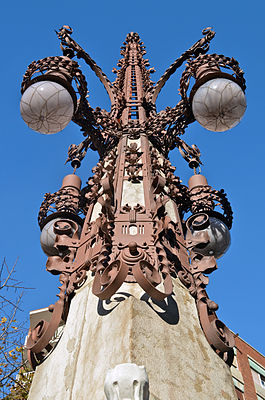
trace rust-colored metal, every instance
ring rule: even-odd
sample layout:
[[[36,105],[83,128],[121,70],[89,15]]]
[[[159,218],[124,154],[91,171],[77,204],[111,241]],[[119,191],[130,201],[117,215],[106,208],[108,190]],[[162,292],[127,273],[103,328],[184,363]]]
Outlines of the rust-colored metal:
[[[233,214],[231,206],[224,191],[225,190],[216,190],[209,186],[205,177],[197,174],[192,176],[189,180],[189,194],[190,208],[193,214],[196,214],[201,212],[205,212],[209,214],[216,215],[218,214],[218,218],[222,219],[230,230],[232,226]]]
[[[211,215],[218,215],[230,229],[232,222],[232,210],[223,190],[217,191],[209,186],[205,177],[197,173],[196,168],[201,165],[200,151],[195,145],[189,146],[181,137],[188,125],[194,121],[187,93],[191,76],[200,81],[220,72],[220,68],[227,68],[235,73],[237,82],[245,89],[243,73],[235,60],[223,56],[205,54],[215,33],[209,28],[203,30],[203,37],[177,59],[154,85],[150,78],[153,68],[147,69],[149,61],[144,59],[145,48],[137,33],[129,33],[121,49],[122,58],[118,62],[116,82],[111,83],[98,65],[71,37],[72,29],[66,25],[57,32],[63,52],[63,57],[49,57],[30,64],[22,83],[22,92],[36,79],[62,79],[75,85],[79,95],[73,121],[79,125],[85,138],[80,144],[69,146],[67,160],[75,170],[79,167],[89,148],[99,151],[100,159],[82,190],[80,180],[75,173],[65,177],[61,188],[53,194],[46,193],[39,214],[39,224],[42,229],[49,220],[55,220],[53,227],[56,238],[54,246],[58,251],[58,255],[48,257],[46,267],[49,272],[60,275],[61,288],[58,301],[51,307],[52,317],[49,323],[41,321],[30,333],[27,343],[30,360],[34,368],[42,361],[44,352],[49,350],[49,342],[57,329],[61,319],[66,320],[69,305],[76,289],[84,283],[88,270],[94,276],[92,292],[101,299],[109,299],[126,282],[140,285],[148,295],[159,301],[172,294],[172,277],[178,277],[195,299],[202,328],[210,344],[227,363],[231,363],[233,342],[232,334],[216,316],[217,305],[207,297],[206,288],[209,279],[206,275],[217,269],[215,257],[203,256],[198,250],[200,245],[209,242],[208,232],[203,231]],[[103,84],[111,100],[111,112],[98,108],[92,109],[87,100],[88,91],[86,81],[74,57],[81,58],[88,64]],[[155,104],[157,96],[167,80],[187,60],[187,65],[180,82],[181,99],[177,105],[157,113]],[[169,151],[176,147],[195,173],[189,180],[189,187],[183,185],[167,157]],[[200,232],[194,237],[191,231],[193,223]],[[192,215],[185,223],[184,214],[191,211]]]
[[[82,200],[80,195],[81,181],[79,177],[73,174],[66,176],[63,181],[61,189],[54,193],[46,193],[44,196],[44,200],[41,205],[39,212],[38,219],[39,224],[42,229],[47,222],[52,219],[59,217],[64,217],[71,216],[74,220],[82,225],[82,219],[79,215],[81,211],[81,204]]]
[[[183,101],[189,111],[186,111],[190,114],[190,118],[193,119],[191,105],[193,96],[198,88],[203,84],[209,80],[217,78],[227,78],[237,83],[242,89],[245,92],[246,87],[243,70],[239,66],[238,62],[233,58],[225,57],[224,55],[212,54],[202,54],[194,59],[190,59],[185,70],[182,75],[180,82],[180,93]],[[192,77],[197,80],[188,97],[188,92],[190,81]],[[233,72],[233,75],[224,72],[220,69],[225,69]]]
[[[188,182],[189,190],[191,190],[196,187],[199,186],[208,186],[207,178],[200,174],[196,174],[191,176]]]
[[[189,290],[192,296],[195,298],[199,317],[202,328],[209,343],[215,350],[220,357],[222,357],[227,364],[231,365],[233,360],[234,336],[230,331],[217,317],[216,312],[218,305],[213,301],[209,299],[206,291],[206,287],[209,282],[208,274],[212,273],[217,267],[215,258],[212,256],[205,256],[200,253],[200,246],[207,243],[209,239],[208,233],[203,230],[208,219],[208,215],[201,213],[192,217],[197,230],[201,230],[200,234],[195,237],[192,235],[190,223],[188,221],[187,225],[186,244],[189,251],[190,261],[188,264],[182,263],[182,270],[178,273],[178,277]]]
[[[61,188],[71,187],[77,189],[77,191],[79,191],[81,187],[81,180],[78,176],[74,174],[70,174],[70,175],[65,176],[62,183],[62,187]]]

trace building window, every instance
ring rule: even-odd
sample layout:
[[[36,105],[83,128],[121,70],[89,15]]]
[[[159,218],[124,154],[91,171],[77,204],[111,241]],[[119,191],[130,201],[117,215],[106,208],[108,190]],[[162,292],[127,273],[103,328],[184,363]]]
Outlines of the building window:
[[[263,367],[253,360],[249,358],[249,363],[251,370],[251,371],[253,378],[255,384],[260,386],[265,389],[265,370]]]
[[[238,369],[237,356],[237,351],[235,346],[233,349],[234,353],[234,357],[232,365],[233,365],[233,367]]]
[[[260,375],[261,386],[264,388],[265,388],[265,376],[261,374]]]

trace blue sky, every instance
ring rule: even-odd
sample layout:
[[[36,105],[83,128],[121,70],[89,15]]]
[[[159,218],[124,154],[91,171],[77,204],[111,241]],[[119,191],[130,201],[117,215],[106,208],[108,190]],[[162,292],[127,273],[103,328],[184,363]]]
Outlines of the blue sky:
[[[39,5],[36,1],[6,2],[2,5],[1,28],[1,78],[1,185],[1,260],[5,255],[9,265],[13,264],[18,256],[17,277],[28,286],[36,288],[24,296],[23,308],[27,314],[29,310],[47,306],[56,301],[58,280],[45,271],[46,256],[42,253],[39,243],[39,228],[37,222],[37,215],[44,193],[56,191],[60,186],[63,176],[71,172],[71,167],[64,166],[68,145],[83,140],[78,128],[72,123],[61,133],[49,137],[32,132],[25,124],[19,115],[20,84],[29,62],[48,56],[60,55],[61,51],[54,30],[67,23],[75,30],[73,36],[98,63],[110,79],[115,80],[111,72],[119,57],[119,49],[128,32],[135,31],[139,33],[147,48],[147,57],[157,72],[152,77],[156,81],[174,59],[201,37],[201,29],[212,25],[216,32],[209,51],[237,58],[245,72],[248,106],[244,119],[236,128],[225,133],[210,133],[195,123],[186,130],[185,139],[188,144],[196,143],[200,148],[204,165],[202,173],[207,176],[209,184],[217,189],[224,188],[233,207],[234,219],[231,248],[218,263],[219,269],[210,276],[209,296],[220,305],[218,316],[230,328],[257,349],[265,354],[264,335],[264,227],[265,223],[264,208],[265,187],[263,182],[264,170],[265,137],[262,118],[264,114],[264,28],[264,4],[254,0],[244,7],[241,1],[214,3],[210,1],[198,2],[193,0],[188,2],[147,0],[143,1],[136,0],[126,5],[123,1],[49,1]],[[81,66],[89,84],[91,105],[109,109],[109,103],[103,87],[86,66]],[[180,72],[177,72],[165,86],[157,102],[159,109],[175,105],[178,100]],[[191,172],[176,150],[171,155],[171,160],[177,168],[176,172],[186,185]],[[97,159],[96,153],[90,151],[79,172],[84,183],[91,174],[91,170]]]

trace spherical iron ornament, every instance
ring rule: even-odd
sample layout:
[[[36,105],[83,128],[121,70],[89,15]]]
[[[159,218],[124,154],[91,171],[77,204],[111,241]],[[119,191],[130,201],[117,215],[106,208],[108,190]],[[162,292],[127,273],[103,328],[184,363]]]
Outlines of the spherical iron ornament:
[[[40,238],[41,247],[44,253],[48,256],[58,256],[59,254],[58,249],[54,247],[55,244],[56,234],[54,231],[54,227],[56,223],[62,221],[62,218],[57,218],[51,220],[43,227]],[[73,228],[71,224],[72,220],[69,220],[69,224],[67,224],[68,219],[63,219],[64,224],[65,226],[65,230],[70,230],[73,234],[74,232]],[[79,225],[79,230],[78,232],[80,236],[81,231],[81,227]],[[71,233],[67,231],[66,233]]]
[[[192,109],[194,117],[202,126],[208,130],[216,132],[222,132],[230,129],[237,125],[243,117],[246,107],[246,101],[244,93],[240,86],[232,80],[224,78],[217,78],[209,80],[198,88],[193,97],[192,102]]]
[[[191,228],[192,233],[195,237],[200,232],[207,232],[209,236],[210,241],[206,246],[195,249],[201,254],[207,256],[213,256],[218,259],[227,251],[230,245],[231,241],[230,233],[227,227],[224,222],[214,217],[209,217],[209,224],[206,228],[202,225],[204,221],[201,222],[201,227],[196,229],[196,226],[192,225]]]
[[[65,87],[56,82],[48,80],[44,80],[33,83],[26,89],[21,98],[20,107],[21,114],[23,119],[30,128],[43,134],[51,134],[56,133],[64,129],[72,119],[74,111],[74,103],[71,95]]]

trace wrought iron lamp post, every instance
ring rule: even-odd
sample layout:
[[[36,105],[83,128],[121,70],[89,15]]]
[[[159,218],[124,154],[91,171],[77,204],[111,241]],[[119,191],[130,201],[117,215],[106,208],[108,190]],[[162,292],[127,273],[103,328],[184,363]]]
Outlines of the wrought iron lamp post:
[[[201,164],[199,148],[187,145],[181,137],[188,126],[196,120],[209,131],[224,131],[236,125],[243,116],[246,105],[244,93],[245,85],[243,73],[235,59],[215,54],[207,54],[210,42],[215,34],[209,27],[203,31],[203,37],[177,59],[165,72],[155,85],[151,80],[148,60],[144,59],[145,48],[137,33],[129,33],[121,49],[122,57],[114,71],[118,76],[112,84],[92,58],[71,38],[72,29],[64,25],[57,33],[64,56],[46,58],[30,64],[22,82],[21,115],[30,128],[45,134],[55,133],[63,129],[71,120],[80,126],[85,139],[78,145],[69,146],[67,162],[71,163],[74,170],[72,174],[65,177],[61,188],[54,194],[46,194],[40,209],[38,221],[41,229],[41,245],[48,258],[46,266],[49,272],[60,275],[61,286],[58,301],[51,307],[52,317],[50,322],[40,322],[30,334],[27,344],[30,360],[34,368],[43,360],[45,348],[49,352],[49,343],[61,319],[66,321],[70,303],[76,289],[83,285],[89,270],[93,276],[93,293],[102,300],[111,298],[125,281],[133,285],[140,285],[145,292],[157,301],[161,301],[172,294],[172,279],[177,277],[188,288],[196,303],[201,326],[209,343],[222,359],[231,364],[233,357],[233,336],[229,330],[216,316],[217,304],[208,298],[206,289],[209,279],[207,275],[217,269],[216,260],[229,248],[232,211],[224,190],[216,190],[209,186],[205,177],[197,171]],[[111,100],[111,112],[98,108],[92,109],[87,100],[87,84],[84,76],[74,58],[82,58],[92,69],[103,84]],[[175,107],[156,113],[156,99],[161,89],[170,77],[185,61],[187,64],[180,81],[180,100]],[[193,172],[188,187],[182,184],[168,158],[168,152],[177,147]],[[93,175],[81,190],[81,182],[76,173],[89,148],[98,151],[100,158],[98,164],[92,169]],[[190,91],[192,79],[195,83]]]

